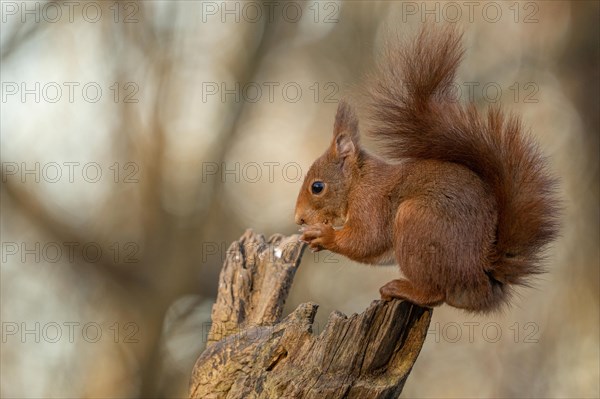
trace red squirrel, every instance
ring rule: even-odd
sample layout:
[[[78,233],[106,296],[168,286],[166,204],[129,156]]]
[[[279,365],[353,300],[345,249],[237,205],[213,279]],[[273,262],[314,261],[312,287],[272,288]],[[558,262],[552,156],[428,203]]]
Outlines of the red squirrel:
[[[544,159],[517,116],[504,114],[498,107],[490,107],[485,114],[480,114],[473,104],[462,104],[447,95],[464,52],[461,44],[462,34],[450,27],[443,29],[424,28],[413,42],[404,45],[387,47],[382,61],[366,86],[367,98],[368,134],[383,144],[385,159],[366,151],[360,144],[358,119],[352,105],[341,100],[336,114],[331,145],[312,165],[305,178],[296,203],[295,221],[302,226],[300,239],[308,243],[312,250],[328,250],[366,264],[398,264],[403,276],[384,285],[380,290],[382,300],[398,298],[423,306],[432,307],[443,303],[472,312],[484,313],[499,310],[509,302],[514,285],[530,285],[529,277],[544,272],[542,250],[556,237],[558,204],[555,193],[555,180],[548,171]]]

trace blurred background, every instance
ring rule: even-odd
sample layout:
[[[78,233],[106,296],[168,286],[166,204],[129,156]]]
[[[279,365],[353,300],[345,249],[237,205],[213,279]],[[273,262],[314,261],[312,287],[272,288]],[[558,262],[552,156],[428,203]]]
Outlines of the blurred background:
[[[549,272],[539,279],[534,289],[522,290],[512,309],[498,316],[473,316],[443,305],[434,312],[429,335],[402,395],[422,398],[599,397],[599,219],[598,208],[599,64],[598,1],[457,2],[341,1],[263,2],[161,1],[1,2],[1,231],[1,396],[7,398],[185,397],[193,364],[203,347],[226,247],[249,227],[266,235],[296,233],[292,212],[304,172],[329,143],[337,101],[353,94],[372,66],[387,30],[394,29],[400,37],[413,34],[425,20],[458,23],[465,31],[466,56],[457,79],[457,95],[484,107],[495,102],[522,115],[561,180],[560,191],[565,206],[561,238],[548,250]],[[286,306],[288,312],[307,300],[320,304],[315,330],[321,331],[329,313],[336,309],[349,314],[361,312],[378,296],[378,287],[399,275],[396,267],[365,267],[331,253],[305,253]]]

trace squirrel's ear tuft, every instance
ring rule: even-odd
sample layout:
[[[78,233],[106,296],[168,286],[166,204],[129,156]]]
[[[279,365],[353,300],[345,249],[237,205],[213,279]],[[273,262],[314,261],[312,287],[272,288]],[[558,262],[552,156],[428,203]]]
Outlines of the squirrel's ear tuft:
[[[351,105],[344,100],[341,100],[338,106],[334,126],[334,138],[336,138],[342,134],[348,134],[356,147],[359,141],[358,124],[358,119]]]

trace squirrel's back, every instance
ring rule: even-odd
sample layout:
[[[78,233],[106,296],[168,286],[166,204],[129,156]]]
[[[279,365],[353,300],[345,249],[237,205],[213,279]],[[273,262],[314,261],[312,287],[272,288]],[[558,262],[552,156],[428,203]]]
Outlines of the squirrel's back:
[[[481,115],[473,104],[462,105],[451,97],[455,73],[463,54],[461,35],[453,28],[437,29],[427,26],[412,44],[401,46],[388,46],[378,70],[368,87],[369,100],[370,136],[384,142],[383,148],[389,159],[431,159],[460,164],[475,172],[487,186],[495,198],[498,218],[494,254],[490,256],[490,264],[484,266],[489,275],[500,284],[528,284],[527,277],[542,272],[542,250],[557,234],[557,203],[554,191],[555,181],[548,173],[545,161],[535,144],[525,133],[519,118],[502,112],[498,107],[490,107],[486,114]]]

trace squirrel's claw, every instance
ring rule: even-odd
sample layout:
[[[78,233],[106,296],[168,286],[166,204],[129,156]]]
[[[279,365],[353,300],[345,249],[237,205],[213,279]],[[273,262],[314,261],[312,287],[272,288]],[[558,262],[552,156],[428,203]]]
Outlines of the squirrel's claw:
[[[302,233],[300,240],[308,243],[310,248],[313,252],[317,252],[324,249],[330,249],[330,247],[333,242],[335,232],[331,226],[323,223],[313,225],[305,226],[301,228]]]

